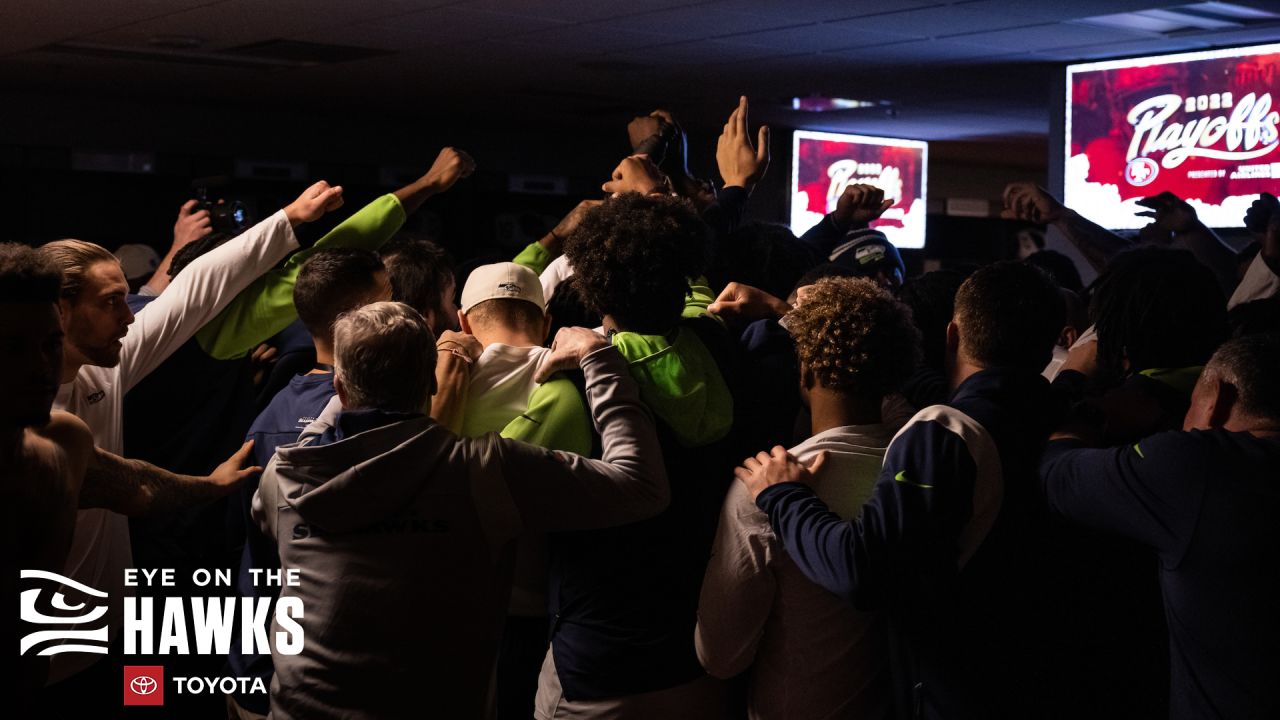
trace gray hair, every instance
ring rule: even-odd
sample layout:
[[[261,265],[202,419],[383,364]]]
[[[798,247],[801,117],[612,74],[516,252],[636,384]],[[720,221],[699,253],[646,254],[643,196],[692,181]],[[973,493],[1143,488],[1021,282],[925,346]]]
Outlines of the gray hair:
[[[349,409],[362,408],[406,412],[421,412],[433,390],[436,359],[435,338],[424,318],[410,306],[399,302],[377,302],[343,314],[334,323],[335,378],[343,384]]]
[[[1243,413],[1253,417],[1280,421],[1280,376],[1276,373],[1280,365],[1280,333],[1262,333],[1245,336],[1227,341],[1216,351],[1206,367],[1207,372],[1236,388],[1238,406]]]

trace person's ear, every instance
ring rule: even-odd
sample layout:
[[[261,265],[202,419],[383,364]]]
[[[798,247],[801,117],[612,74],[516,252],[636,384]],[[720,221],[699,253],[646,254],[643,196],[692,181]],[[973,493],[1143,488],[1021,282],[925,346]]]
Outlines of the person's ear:
[[[1237,391],[1234,386],[1224,382],[1214,374],[1206,373],[1199,380],[1193,390],[1189,408],[1184,419],[1183,430],[1208,430],[1224,426],[1230,418],[1237,398]]]
[[[544,312],[544,317],[541,340],[543,345],[545,345],[547,339],[550,335],[550,331],[553,324],[553,317],[550,312]]]
[[[1072,347],[1079,338],[1079,330],[1072,326],[1068,325],[1063,328],[1060,334],[1058,342],[1059,346],[1068,349]]]
[[[348,409],[348,391],[340,377],[335,373],[333,380],[335,391],[343,407]]]
[[[1214,378],[1213,383],[1215,387],[1215,401],[1209,419],[1210,426],[1216,428],[1226,426],[1234,413],[1239,397],[1238,388],[1233,384],[1225,381],[1220,378]]]
[[[457,314],[460,328],[462,332],[474,335],[466,315],[462,310],[459,310]],[[435,394],[433,389],[432,394]]]
[[[947,357],[954,359],[958,357],[960,348],[960,333],[959,328],[956,322],[953,320],[948,323],[946,330],[946,349]]]

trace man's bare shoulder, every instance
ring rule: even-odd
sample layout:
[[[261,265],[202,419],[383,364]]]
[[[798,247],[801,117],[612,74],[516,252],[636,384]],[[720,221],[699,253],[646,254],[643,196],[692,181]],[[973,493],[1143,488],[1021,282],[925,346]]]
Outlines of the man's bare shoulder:
[[[59,466],[68,472],[68,480],[78,487],[93,453],[94,441],[88,426],[79,418],[72,414],[54,410],[45,426],[32,429],[28,435],[28,450],[30,459],[51,469]]]

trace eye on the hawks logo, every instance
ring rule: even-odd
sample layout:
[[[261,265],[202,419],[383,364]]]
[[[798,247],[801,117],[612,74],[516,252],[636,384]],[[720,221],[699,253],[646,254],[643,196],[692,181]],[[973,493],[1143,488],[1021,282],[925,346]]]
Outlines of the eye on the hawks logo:
[[[127,706],[156,706],[164,704],[164,666],[124,666],[124,699],[123,704]]]
[[[1137,157],[1127,163],[1125,170],[1125,177],[1127,182],[1134,186],[1145,186],[1154,181],[1159,171],[1159,165],[1153,160],[1147,157]]]
[[[106,654],[109,641],[109,631],[104,617],[108,609],[105,602],[109,595],[58,574],[41,570],[21,570],[20,579],[27,581],[39,581],[41,586],[20,592],[20,618],[23,623],[38,626],[62,626],[32,631],[20,640],[20,654],[24,655],[38,646],[43,646],[36,655],[49,656],[67,652]],[[99,606],[90,608],[89,601]]]

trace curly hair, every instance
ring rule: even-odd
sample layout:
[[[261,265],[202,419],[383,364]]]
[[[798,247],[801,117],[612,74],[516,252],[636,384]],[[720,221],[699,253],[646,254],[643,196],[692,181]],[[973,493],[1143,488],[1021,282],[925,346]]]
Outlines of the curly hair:
[[[852,278],[825,278],[812,285],[803,302],[786,315],[786,324],[795,342],[797,356],[805,370],[812,372],[819,386],[842,393],[881,397],[896,390],[914,371],[921,359],[921,334],[913,323],[910,309],[871,280]]]
[[[708,229],[692,206],[686,201],[674,197],[628,193],[610,199],[585,214],[580,225],[566,239],[564,251],[573,267],[577,288],[588,308],[603,315],[611,315],[621,329],[648,334],[666,333],[678,320],[691,289],[689,280],[704,273],[709,257]]]

